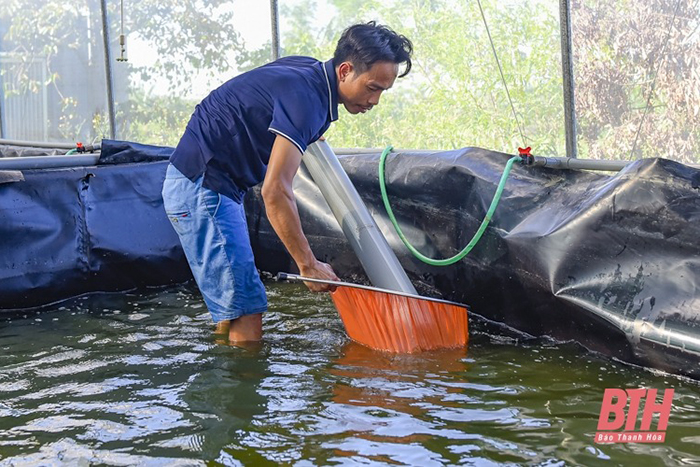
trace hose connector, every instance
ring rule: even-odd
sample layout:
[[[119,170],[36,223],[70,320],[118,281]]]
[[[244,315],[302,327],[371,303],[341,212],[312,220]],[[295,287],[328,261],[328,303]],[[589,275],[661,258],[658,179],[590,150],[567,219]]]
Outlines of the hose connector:
[[[519,155],[520,156],[522,165],[527,165],[525,166],[533,165],[535,161],[535,159],[533,155],[531,155],[531,147],[529,146],[525,148],[518,147]]]

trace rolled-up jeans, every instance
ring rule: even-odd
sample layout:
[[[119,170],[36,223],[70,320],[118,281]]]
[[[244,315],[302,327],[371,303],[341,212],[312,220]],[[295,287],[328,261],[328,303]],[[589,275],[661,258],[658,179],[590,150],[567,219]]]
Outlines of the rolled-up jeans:
[[[254,262],[243,204],[202,186],[203,176],[192,182],[170,163],[166,172],[162,194],[166,213],[178,235],[186,257],[196,282],[215,323],[257,313],[267,311],[267,297]]]

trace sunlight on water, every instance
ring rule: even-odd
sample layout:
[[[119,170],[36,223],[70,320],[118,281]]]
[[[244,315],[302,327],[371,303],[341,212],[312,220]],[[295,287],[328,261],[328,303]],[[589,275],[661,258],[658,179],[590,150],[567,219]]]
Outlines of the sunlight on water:
[[[490,331],[482,324],[470,323],[470,348],[465,350],[396,355],[375,352],[348,340],[328,296],[308,293],[302,285],[270,283],[268,287],[271,310],[265,317],[265,342],[242,349],[217,343],[207,311],[192,286],[159,291],[146,295],[117,294],[80,298],[41,312],[4,314],[0,334],[0,465],[94,464],[123,465],[191,465],[205,462],[223,465],[452,465],[537,464],[541,465],[596,464],[611,460],[617,464],[691,464],[700,461],[700,388],[699,383],[620,364],[591,354],[573,344],[555,344],[545,339],[524,339]],[[608,387],[630,388],[641,387],[676,390],[665,444],[597,444],[593,443],[604,389]]]

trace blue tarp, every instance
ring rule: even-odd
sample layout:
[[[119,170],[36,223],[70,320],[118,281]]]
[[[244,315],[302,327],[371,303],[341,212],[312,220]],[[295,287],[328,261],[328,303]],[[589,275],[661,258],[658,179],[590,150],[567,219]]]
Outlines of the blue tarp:
[[[160,193],[167,163],[167,155],[172,149],[150,147],[141,152],[141,145],[103,141],[102,157],[116,165],[100,165],[92,167],[22,171],[24,180],[0,184],[0,309],[14,309],[38,306],[85,293],[99,291],[119,291],[186,281],[191,277],[176,235],[163,211]],[[133,160],[149,160],[157,162],[128,163]]]

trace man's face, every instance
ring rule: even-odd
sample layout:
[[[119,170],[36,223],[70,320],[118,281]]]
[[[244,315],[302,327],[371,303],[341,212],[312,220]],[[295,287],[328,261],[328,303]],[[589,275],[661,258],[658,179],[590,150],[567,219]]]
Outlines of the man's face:
[[[398,74],[398,64],[391,62],[382,61],[374,63],[366,72],[358,74],[355,67],[349,62],[344,62],[338,66],[337,72],[338,78],[339,101],[343,104],[349,113],[353,114],[364,113],[379,103],[381,93],[392,87]]]

